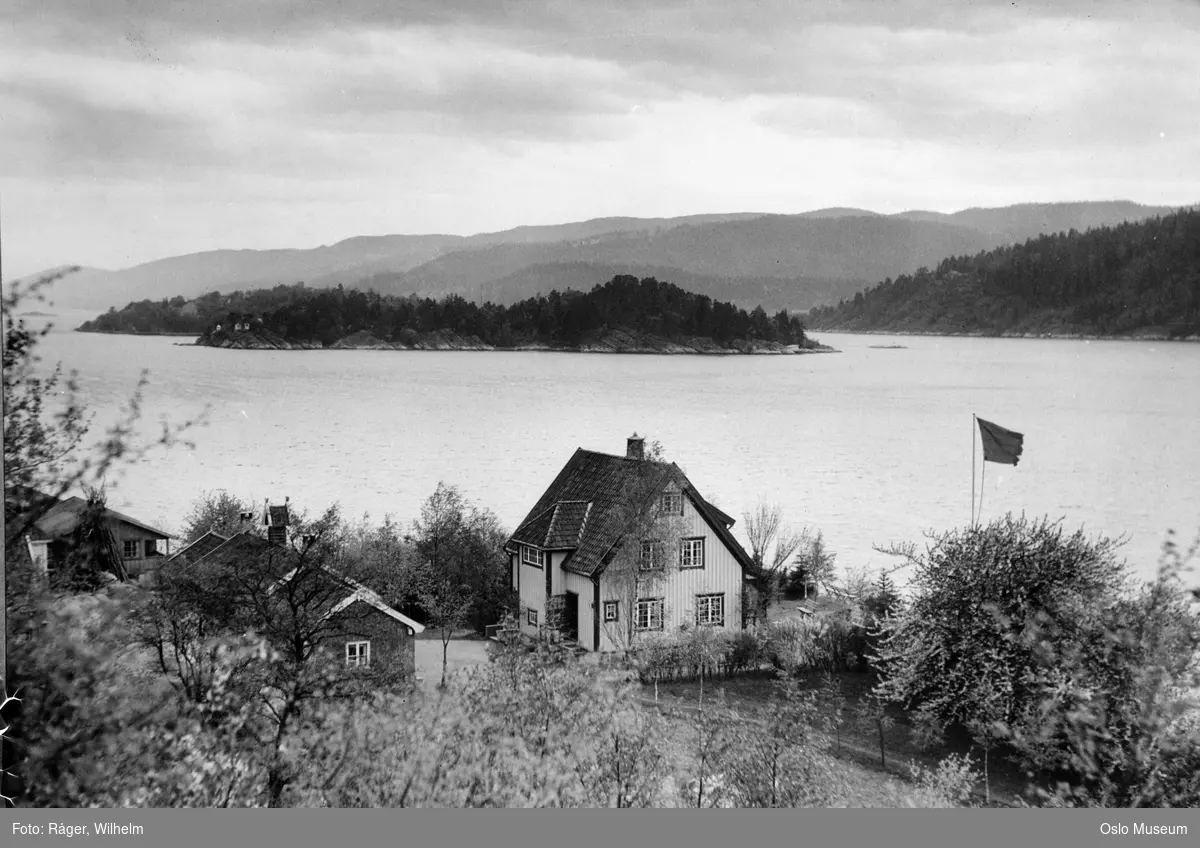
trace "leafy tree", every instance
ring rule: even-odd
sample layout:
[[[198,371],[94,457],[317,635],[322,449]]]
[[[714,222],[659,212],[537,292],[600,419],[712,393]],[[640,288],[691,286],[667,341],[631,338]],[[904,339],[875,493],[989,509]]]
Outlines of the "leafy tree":
[[[879,745],[881,768],[887,768],[886,753],[886,733],[895,723],[895,719],[887,712],[887,701],[879,692],[875,691],[862,698],[859,702],[854,712],[854,722],[859,732],[865,735],[875,734]]]
[[[960,807],[967,806],[974,787],[980,778],[968,754],[951,754],[938,762],[936,768],[923,767],[914,762],[910,762],[910,773],[912,781],[916,787],[916,794],[924,807]]]
[[[724,690],[719,690],[716,701],[705,708],[702,704],[695,712],[692,724],[695,733],[690,752],[695,771],[692,780],[680,780],[679,787],[680,798],[686,806],[698,808],[728,806],[729,802],[725,793],[726,789],[722,771],[729,758],[732,741],[729,731],[738,720],[738,716],[728,707]]]
[[[793,565],[788,577],[788,590],[790,594],[806,598],[822,589],[827,590],[837,582],[836,554],[830,552],[825,544],[822,531],[818,530],[815,535],[805,534],[797,548]]]
[[[355,526],[347,528],[343,554],[349,564],[348,569],[360,581],[371,587],[387,602],[398,610],[422,616],[418,597],[424,566],[414,541],[400,524],[389,515],[378,525],[369,524],[369,516],[365,516]]]
[[[823,674],[818,696],[828,728],[834,735],[838,754],[841,754],[841,738],[847,711],[847,699],[845,695],[840,677],[828,671]]]
[[[891,623],[881,651],[884,675],[879,694],[922,708],[942,724],[958,723],[972,732],[987,754],[994,745],[1006,745],[1036,774],[1058,773],[1062,785],[1042,792],[1045,800],[1076,805],[1177,805],[1181,800],[1196,799],[1195,765],[1200,759],[1195,733],[1180,721],[1197,680],[1200,624],[1180,575],[1187,557],[1168,544],[1158,580],[1138,590],[1131,582],[1126,566],[1115,558],[1116,543],[1106,538],[1087,539],[1081,531],[1067,536],[1058,523],[1007,516],[989,525],[935,536],[924,555],[907,550],[914,572],[912,599]]]
[[[1028,682],[1036,664],[1031,648],[1020,637],[1026,627],[1040,617],[1061,627],[1065,645],[1074,643],[1084,649],[1095,634],[1087,630],[1083,610],[1108,608],[1117,602],[1124,579],[1124,568],[1115,558],[1116,543],[1108,539],[1088,540],[1081,531],[1067,536],[1058,523],[1008,515],[989,524],[932,536],[926,552],[904,551],[912,571],[909,603],[892,624],[882,646],[880,660],[886,677],[880,688],[887,697],[911,705],[924,705],[946,723],[964,723],[978,717],[973,694],[989,688],[1007,699],[999,718],[1007,722],[1038,699],[1040,692]]]
[[[455,631],[471,622],[478,631],[501,619],[510,602],[508,562],[500,548],[505,534],[494,515],[469,504],[456,487],[441,482],[422,506],[420,518],[414,521],[411,539],[422,565],[413,573],[417,595],[432,627],[436,628],[441,638],[443,651],[443,685],[448,664],[448,644]]]
[[[206,491],[192,503],[184,520],[182,532],[183,545],[189,544],[211,531],[227,536],[254,529],[258,522],[247,522],[244,518],[245,514],[257,515],[254,503],[235,496],[224,490]]]
[[[782,677],[774,685],[774,690],[764,709],[753,723],[734,715],[728,723],[723,772],[725,789],[735,806],[763,808],[830,806],[837,796],[838,784],[834,767],[825,750],[826,744],[818,731],[819,718],[817,693],[802,691],[794,678]]]
[[[777,600],[780,587],[780,580],[791,557],[806,539],[806,534],[793,531],[784,522],[782,509],[779,505],[760,502],[754,509],[743,513],[743,527],[749,543],[756,588],[755,597],[755,619],[766,622],[771,604]]]
[[[3,295],[3,453],[5,509],[5,579],[0,585],[3,590],[5,627],[0,628],[0,646],[6,659],[0,684],[6,693],[19,692],[19,699],[4,702],[5,731],[1,740],[3,782],[0,794],[27,803],[47,797],[40,775],[68,772],[89,749],[98,753],[96,762],[106,761],[94,746],[117,721],[121,727],[152,720],[151,714],[134,705],[104,703],[119,694],[97,683],[95,701],[84,704],[77,700],[109,666],[83,641],[94,634],[56,619],[72,601],[62,598],[62,592],[93,587],[99,580],[48,587],[35,577],[24,539],[58,499],[73,490],[102,487],[105,476],[157,446],[176,444],[192,421],[176,427],[165,425],[159,438],[148,442],[135,438],[134,429],[140,413],[144,374],[117,420],[94,445],[86,445],[90,419],[78,395],[75,377],[56,368],[45,375],[36,346],[50,329],[31,331],[17,313],[27,298],[43,299],[44,289],[73,269],[43,277],[29,286],[9,285]],[[75,576],[97,575],[102,569],[113,567],[114,561],[86,562],[86,546],[74,545],[75,557],[68,572]],[[82,524],[81,534],[97,524],[90,519]],[[14,777],[18,764],[26,776],[23,782]],[[88,515],[94,518],[98,504],[92,503]]]
[[[1021,633],[1020,644],[1031,652],[1036,664],[1030,676],[1040,698],[1019,711],[1012,721],[993,730],[998,740],[1011,746],[1030,767],[1059,776],[1053,785],[1036,787],[1040,799],[1052,805],[1117,807],[1194,807],[1200,804],[1200,724],[1196,692],[1200,691],[1200,617],[1191,591],[1184,586],[1184,575],[1193,570],[1197,545],[1181,551],[1170,534],[1165,542],[1156,580],[1123,595],[1116,604],[1079,609],[1080,623],[1069,629],[1048,616],[1039,616]],[[1071,633],[1081,630],[1092,635],[1086,642],[1076,642]]]

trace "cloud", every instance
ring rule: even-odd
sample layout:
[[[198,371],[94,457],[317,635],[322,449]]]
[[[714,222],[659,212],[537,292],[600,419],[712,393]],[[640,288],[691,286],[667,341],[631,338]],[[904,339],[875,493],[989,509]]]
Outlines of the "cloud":
[[[1200,90],[1193,83],[1200,75],[1200,58],[1181,34],[1159,30],[1151,52],[1144,41],[1129,38],[1118,23],[1064,21],[1057,27],[1043,21],[1008,30],[999,38],[994,34],[917,30],[897,32],[877,27],[828,27],[810,32],[806,74],[801,71],[795,93],[782,96],[763,108],[758,118],[764,125],[802,137],[861,137],[929,140],[950,145],[982,146],[1010,150],[1097,149],[1146,144],[1162,136],[1194,135],[1194,116],[1200,108]]]
[[[1069,0],[1040,4],[760,0],[620,0],[591,4],[568,0],[445,0],[302,2],[223,0],[8,0],[8,26],[0,27],[0,135],[7,261],[26,248],[10,246],[15,231],[45,255],[67,237],[120,255],[184,252],[189,231],[205,234],[196,244],[305,245],[316,232],[473,231],[603,214],[668,214],[721,210],[796,211],[815,205],[958,208],[992,202],[1125,195],[1148,202],[1195,200],[1200,182],[1187,166],[1200,158],[1200,89],[1199,4],[1173,0],[1144,4]],[[44,229],[13,200],[65,197],[87,216],[39,199],[36,211],[57,223]],[[142,206],[178,223],[146,219]],[[121,216],[95,214],[109,205]]]

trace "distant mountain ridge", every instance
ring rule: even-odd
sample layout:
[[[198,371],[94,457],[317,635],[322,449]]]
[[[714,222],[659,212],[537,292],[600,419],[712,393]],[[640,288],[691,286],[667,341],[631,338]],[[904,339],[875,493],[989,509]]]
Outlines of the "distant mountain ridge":
[[[310,287],[372,288],[382,293],[439,296],[453,293],[507,304],[555,289],[586,289],[617,274],[653,275],[744,306],[761,305],[768,309],[802,310],[849,296],[880,279],[914,271],[948,256],[969,254],[1053,232],[1138,220],[1175,211],[1170,207],[1144,206],[1126,200],[1052,204],[1025,204],[994,209],[969,209],[949,214],[914,210],[887,216],[861,209],[830,208],[790,215],[755,213],[706,214],[667,218],[614,217],[554,225],[530,226],[468,236],[442,234],[361,236],[310,249],[219,250],[166,258],[117,271],[86,268],[56,284],[50,301],[60,308],[106,309],[145,299],[193,298],[212,291],[228,292],[304,281]]]

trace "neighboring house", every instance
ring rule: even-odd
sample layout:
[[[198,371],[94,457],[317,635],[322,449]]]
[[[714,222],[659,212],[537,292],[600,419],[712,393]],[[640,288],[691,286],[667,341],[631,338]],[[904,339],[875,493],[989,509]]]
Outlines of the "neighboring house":
[[[735,521],[703,498],[676,464],[645,460],[644,440],[636,435],[627,440],[626,455],[619,456],[578,449],[504,546],[510,556],[512,584],[520,599],[519,621],[522,633],[532,635],[551,629],[589,651],[607,652],[629,647],[642,633],[674,630],[685,624],[709,626],[726,630],[742,630],[747,591],[752,591],[753,562],[729,531]],[[661,579],[630,589],[630,561],[634,579],[661,574]],[[672,539],[645,529],[655,523],[669,529]],[[665,559],[672,559],[675,567],[663,567]]]
[[[412,678],[415,672],[415,645],[413,637],[425,629],[422,625],[391,607],[373,590],[327,567],[319,566],[330,581],[331,590],[307,591],[310,596],[320,598],[321,608],[314,610],[315,619],[308,627],[320,633],[318,640],[339,662],[390,677]],[[259,564],[283,575],[268,588],[268,594],[282,591],[296,576],[302,555],[290,544],[288,506],[274,507],[267,504],[263,514],[263,524],[267,537],[249,532],[239,533],[227,538],[211,530],[170,559],[190,564]]]
[[[135,580],[157,568],[168,554],[170,535],[163,531],[128,515],[107,508],[105,514],[116,552],[120,555],[127,577]],[[68,540],[77,527],[88,502],[84,498],[73,496],[59,501],[49,508],[41,518],[35,522],[27,540],[31,557],[38,570],[44,573],[50,573],[61,564],[67,552]]]

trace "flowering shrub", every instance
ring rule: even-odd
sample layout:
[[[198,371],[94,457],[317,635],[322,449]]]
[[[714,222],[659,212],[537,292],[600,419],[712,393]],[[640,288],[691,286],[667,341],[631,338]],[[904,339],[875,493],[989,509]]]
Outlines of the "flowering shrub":
[[[686,627],[673,634],[652,634],[640,639],[632,655],[638,675],[643,683],[716,677],[758,670],[764,659],[765,640],[762,632],[753,630],[730,632],[703,627]]]
[[[866,649],[866,640],[863,628],[841,617],[829,616],[814,616],[806,619],[788,619],[772,623],[766,630],[764,651],[766,659],[777,669],[791,675],[812,671],[834,671],[847,670],[857,666]]]

